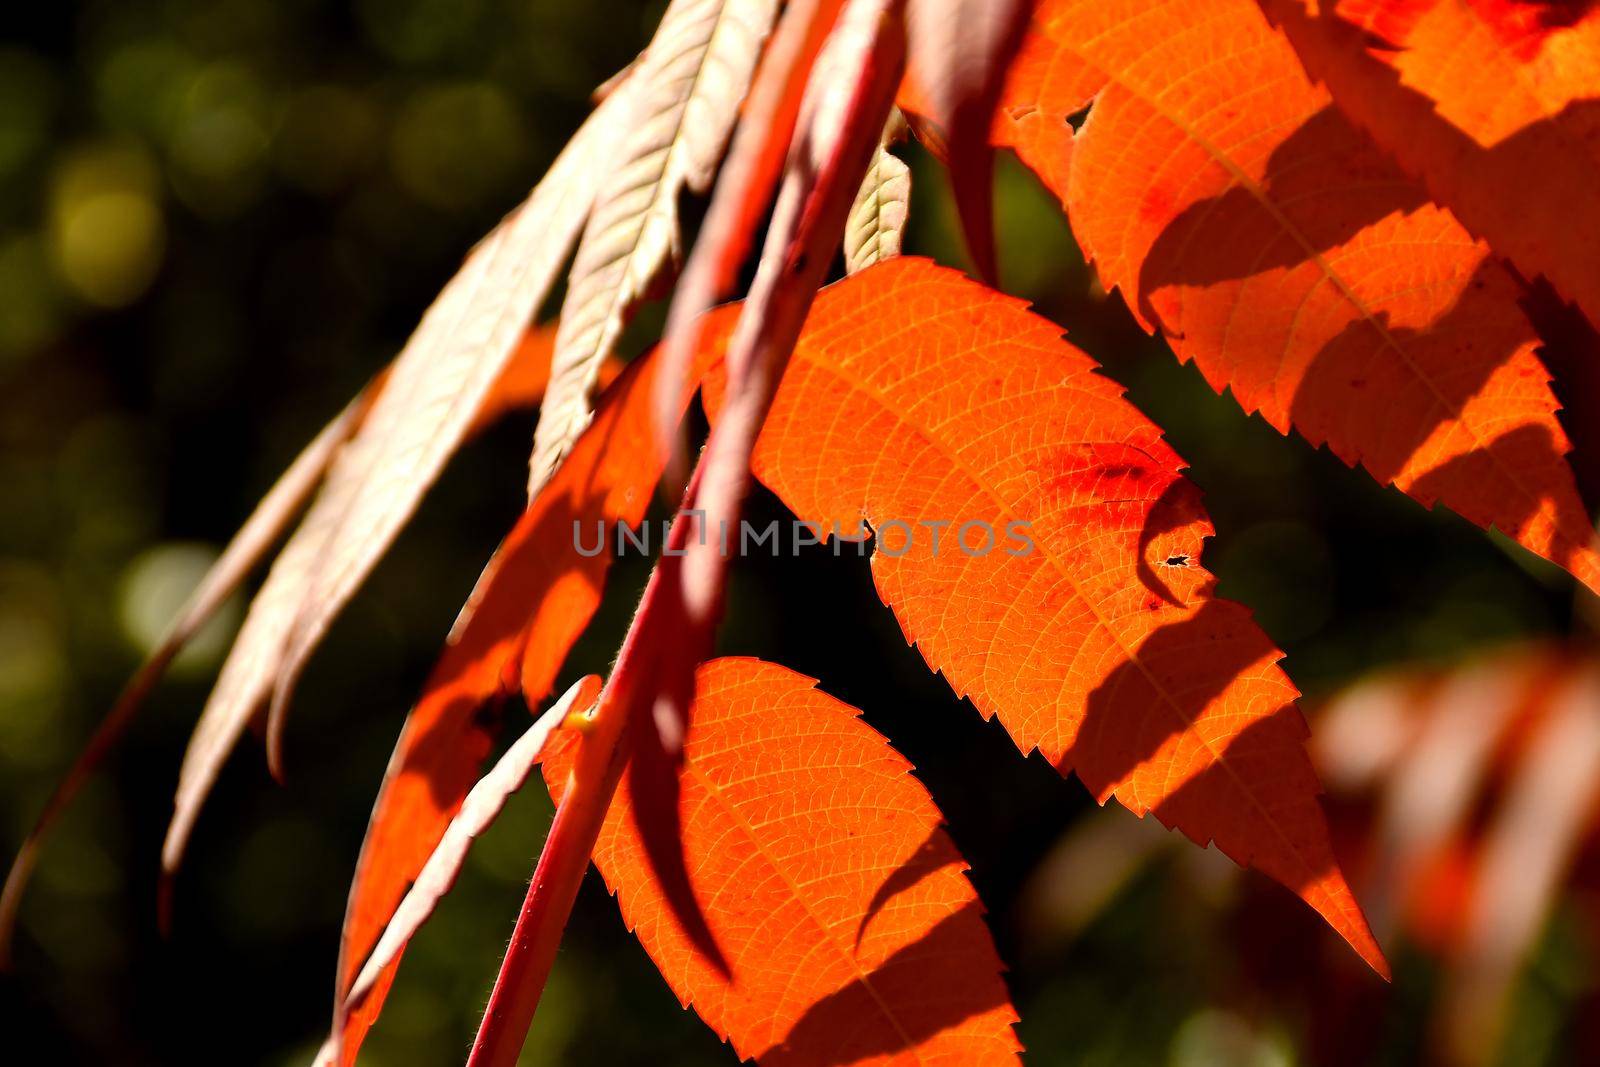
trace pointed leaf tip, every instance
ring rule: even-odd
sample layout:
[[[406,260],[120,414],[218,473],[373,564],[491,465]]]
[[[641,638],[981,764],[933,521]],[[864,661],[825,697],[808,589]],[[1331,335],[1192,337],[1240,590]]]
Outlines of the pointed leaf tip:
[[[863,521],[878,532],[871,570],[877,591],[926,660],[985,715],[997,715],[1023,752],[1037,748],[1064,773],[1073,770],[1101,801],[1113,798],[1270,875],[1299,894],[1381,974],[1387,968],[1333,851],[1293,686],[1278,665],[1282,655],[1241,605],[1211,596],[1212,578],[1199,563],[1211,526],[1177,456],[1160,433],[1056,326],[956,272],[903,256],[855,274],[818,295],[754,454],[753,471],[801,519],[827,529],[856,530]],[[724,417],[721,379],[713,376],[705,391],[714,426]],[[708,336],[725,339],[733,321],[731,308],[708,327]],[[864,427],[881,447],[861,449]],[[936,546],[931,532],[951,523]]]

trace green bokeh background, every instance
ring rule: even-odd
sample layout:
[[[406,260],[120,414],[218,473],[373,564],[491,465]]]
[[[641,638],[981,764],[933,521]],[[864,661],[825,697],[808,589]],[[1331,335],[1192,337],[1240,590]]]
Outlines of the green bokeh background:
[[[468,248],[525,194],[585,112],[588,92],[645,43],[662,3],[537,0],[121,0],[37,5],[8,19],[0,61],[0,845],[19,841],[54,781],[188,590],[291,457],[396,350]],[[350,871],[388,751],[460,602],[519,507],[532,416],[522,416],[468,447],[333,632],[298,690],[288,744],[289,783],[274,786],[252,741],[228,766],[191,846],[170,938],[156,935],[154,893],[159,847],[184,742],[244,605],[237,602],[176,666],[111,766],[84,794],[51,843],[25,907],[15,969],[0,986],[7,1043],[32,1063],[308,1063],[328,1014],[337,930]],[[1036,1065],[1274,1065],[1312,1062],[1314,1003],[1291,986],[1261,982],[1246,944],[1261,928],[1296,932],[1288,952],[1342,952],[1284,892],[1220,868],[1175,838],[1158,861],[1109,889],[1104,906],[1070,923],[1026,903],[1099,872],[1039,867],[1061,835],[1113,818],[1036,756],[1027,760],[926,670],[874,597],[865,561],[824,551],[740,569],[722,647],[784,661],[857,706],[916,763],[975,868]],[[1165,428],[1205,492],[1218,532],[1206,555],[1225,595],[1250,603],[1312,697],[1384,665],[1452,661],[1510,639],[1569,631],[1573,584],[1550,567],[1442,512],[1430,513],[1219,398],[1095,286],[1053,201],[1009,159],[999,177],[1004,283],[1062,325]],[[479,844],[458,889],[415,946],[363,1062],[385,1065],[458,1063],[473,1030],[551,810],[535,786]],[[524,1058],[528,1064],[726,1064],[735,1058],[664,986],[591,876]],[[1594,936],[1581,910],[1562,907],[1522,985],[1507,1064],[1568,1063],[1574,1006],[1595,989]],[[1398,982],[1363,1022],[1381,1034],[1389,1063],[1414,1063],[1435,978],[1430,963],[1400,950]],[[916,148],[911,250],[964,266],[942,177]],[[644,570],[636,561],[619,569],[610,603],[567,673],[604,669]]]

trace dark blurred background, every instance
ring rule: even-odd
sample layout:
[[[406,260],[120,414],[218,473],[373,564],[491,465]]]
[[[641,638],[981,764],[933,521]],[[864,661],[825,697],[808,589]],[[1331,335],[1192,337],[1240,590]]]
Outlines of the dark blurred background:
[[[663,3],[562,0],[121,0],[38,4],[7,15],[0,67],[0,845],[14,849],[53,783],[190,588],[295,451],[393,354],[471,245],[525,194],[584,114],[589,91],[643,46]],[[30,1062],[305,1064],[328,1019],[337,931],[350,872],[388,752],[461,600],[519,508],[533,417],[525,414],[469,446],[333,632],[298,691],[288,742],[288,787],[274,786],[252,741],[227,768],[188,853],[170,938],[156,935],[154,894],[159,848],[184,743],[244,606],[236,603],[180,660],[107,772],[94,782],[52,839],[24,908],[15,969],[0,979],[6,1044]],[[913,760],[947,816],[989,910],[1034,1064],[1286,1065],[1319,1062],[1318,1013],[1333,1005],[1273,972],[1291,959],[1352,989],[1377,1062],[1416,1063],[1438,974],[1430,958],[1391,942],[1398,980],[1382,990],[1288,893],[1090,797],[950,696],[876,602],[866,561],[821,550],[797,560],[742,563],[722,646],[783,661],[857,706]],[[1443,512],[1430,513],[1219,398],[1098,288],[1053,201],[1007,159],[1000,180],[1004,283],[1056,320],[1165,428],[1205,492],[1218,532],[1205,557],[1227,595],[1252,605],[1308,697],[1321,697],[1382,666],[1454,662],[1509,640],[1568,633],[1574,585],[1553,568]],[[551,811],[534,785],[480,843],[457,890],[414,947],[362,1062],[388,1065],[457,1063],[469,1042]],[[523,1059],[529,1064],[727,1064],[734,1057],[665,987],[592,876]],[[1492,1059],[1516,1065],[1574,1063],[1572,1018],[1598,982],[1590,911],[1561,899],[1518,984],[1512,1039]],[[914,147],[912,250],[964,266],[942,177]],[[645,571],[636,559],[615,574],[611,604],[575,655],[569,676],[606,667]]]

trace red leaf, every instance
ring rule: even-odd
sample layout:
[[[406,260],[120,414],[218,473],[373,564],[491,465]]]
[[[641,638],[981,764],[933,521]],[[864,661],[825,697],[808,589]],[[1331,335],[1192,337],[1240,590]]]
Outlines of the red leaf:
[[[1064,773],[1074,769],[1102,803],[1113,796],[1139,815],[1147,812],[1294,888],[1381,974],[1388,970],[1332,852],[1292,685],[1276,664],[1281,655],[1241,605],[1210,597],[1211,579],[1198,562],[1210,524],[1160,432],[1052,326],[1014,301],[923,260],[902,258],[868,269],[827,289],[817,301],[754,456],[754,472],[803,520],[849,535],[866,521],[879,537],[872,564],[876,588],[927,661],[986,716],[997,715],[1024,752],[1036,747]],[[720,408],[720,380],[707,382],[708,410]]]
[[[731,964],[731,977],[710,964],[685,936],[656,881],[628,792],[620,791],[597,841],[594,857],[624,916],[674,991],[744,1058],[755,1057],[764,1065],[883,1064],[1015,1064],[1019,1047],[1011,1026],[1017,1020],[1000,977],[1001,967],[961,857],[941,827],[939,813],[904,759],[858,718],[858,711],[816,690],[813,679],[752,659],[718,659],[697,672],[692,723],[678,770],[685,853],[709,921]],[[562,796],[576,744],[558,737],[542,768],[554,794]]]
[[[1600,11],[1591,0],[1554,3],[1522,0],[1367,0],[1306,4],[1298,0],[1262,0],[1262,8],[1281,25],[1310,74],[1330,88],[1334,103],[1427,188],[1430,194],[1531,278],[1543,273],[1566,299],[1576,302],[1594,323],[1600,324],[1600,199],[1593,192],[1600,184]]]
[[[729,411],[713,431],[667,537],[671,547],[652,575],[600,705],[569,800],[559,810],[538,864],[469,1059],[470,1067],[504,1067],[515,1062],[538,1002],[583,872],[626,756],[620,744],[624,729],[635,731],[631,752],[664,761],[677,755],[687,721],[694,668],[707,653],[719,614],[727,559],[714,532],[735,526],[749,478],[749,455],[809,305],[842,236],[849,207],[871,160],[903,69],[904,41],[897,0],[850,0],[811,75],[761,263],[729,352]],[[685,893],[686,871],[678,829],[668,814],[676,807],[671,774],[634,778],[629,789],[660,788],[642,808],[649,856],[677,914],[708,960],[722,960],[693,895]],[[671,336],[662,347],[669,356],[678,351]]]
[[[1600,554],[1565,455],[1569,448],[1516,279],[1444,209],[1390,163],[1304,74],[1292,50],[1249,0],[1166,0],[1156,3],[1045,0],[1028,50],[1035,58],[1010,86],[1006,112],[1025,115],[1044,104],[1057,124],[1094,98],[1068,159],[1060,158],[1068,142],[1018,141],[1019,152],[1063,200],[1078,240],[1108,287],[1118,287],[1148,328],[1160,327],[1181,359],[1194,361],[1209,382],[1285,433],[1291,428],[1428,506],[1440,501],[1480,526],[1494,526],[1600,592]]]

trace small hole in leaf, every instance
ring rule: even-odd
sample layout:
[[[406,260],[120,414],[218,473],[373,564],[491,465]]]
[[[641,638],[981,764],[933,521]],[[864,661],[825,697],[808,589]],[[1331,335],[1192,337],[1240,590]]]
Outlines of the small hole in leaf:
[[[1180,554],[1168,557],[1163,564],[1170,567],[1183,567],[1187,565],[1189,560],[1189,556]]]

